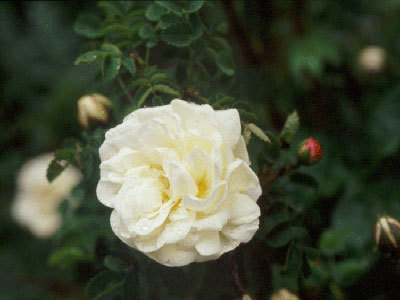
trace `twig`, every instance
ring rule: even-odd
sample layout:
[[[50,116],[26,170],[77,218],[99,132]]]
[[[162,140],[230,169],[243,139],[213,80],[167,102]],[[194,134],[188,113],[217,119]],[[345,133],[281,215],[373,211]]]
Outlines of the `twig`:
[[[239,273],[237,261],[236,262],[235,250],[232,250],[230,254],[231,267],[232,277],[234,285],[234,287],[237,293],[240,297],[240,298],[247,293],[240,278]]]
[[[135,102],[134,101],[134,100],[130,94],[128,89],[123,81],[120,77],[121,76],[117,76],[117,79],[120,86],[124,93],[131,103]]]

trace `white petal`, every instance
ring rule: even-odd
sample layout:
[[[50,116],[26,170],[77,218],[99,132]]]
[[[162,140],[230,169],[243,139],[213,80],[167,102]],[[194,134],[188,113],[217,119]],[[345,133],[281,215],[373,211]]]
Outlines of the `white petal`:
[[[256,219],[256,220],[249,224],[245,224],[237,226],[238,225],[228,225],[223,228],[222,233],[227,237],[231,239],[238,240],[241,242],[247,242],[253,237],[259,226],[259,219]]]
[[[220,240],[219,237],[219,233],[215,231],[203,231],[199,233],[199,239],[196,244],[196,249],[198,253],[204,256],[208,256],[212,255],[219,254],[221,250]]]
[[[243,136],[240,136],[238,142],[235,147],[234,150],[234,154],[235,158],[237,158],[241,159],[247,163],[248,164],[250,164],[249,156]]]
[[[251,169],[243,160],[237,160],[230,164],[227,171],[229,179],[229,192],[245,192],[252,189],[256,188],[260,185],[259,180],[255,173]],[[252,199],[255,201],[258,199]]]
[[[238,225],[252,222],[260,216],[260,209],[256,202],[246,195],[237,193],[229,196],[229,204],[228,206],[230,217],[229,223],[233,224]]]
[[[163,265],[175,267],[182,266],[189,264],[195,261],[196,256],[196,252],[193,250],[186,250],[181,248],[175,244],[166,245],[157,251],[150,253],[145,253],[149,256]]]
[[[227,142],[230,148],[234,150],[234,148],[238,142],[239,138],[241,135],[241,126],[239,112],[235,109],[230,109],[226,110],[222,110],[216,111],[216,116],[219,122],[220,126],[220,130],[224,138]]]
[[[114,200],[118,193],[121,187],[121,185],[117,183],[112,182],[105,180],[100,180],[97,186],[96,191],[97,196],[100,202],[105,206],[113,208],[114,206]]]
[[[222,228],[227,222],[229,217],[229,213],[226,211],[221,211],[219,212],[214,214],[208,215],[208,216],[197,221],[196,222],[194,226],[195,227],[200,231],[209,230],[216,231],[220,231]]]
[[[178,199],[185,195],[197,195],[198,191],[197,186],[192,176],[186,171],[182,165],[174,162],[170,162],[166,168],[167,177],[169,181],[171,189],[173,193],[173,198]]]
[[[206,104],[204,105],[198,105],[177,99],[175,99],[170,104],[172,108],[180,117],[182,121],[182,126],[187,130],[193,129],[197,129],[206,134],[211,134],[216,131],[218,131],[219,124],[216,118],[215,112],[212,107]]]
[[[166,225],[159,238],[163,240],[166,244],[171,244],[176,243],[181,240],[184,239],[189,232],[194,222],[195,212],[190,212],[187,218],[175,221],[172,221]]]
[[[221,182],[215,187],[208,198],[199,198],[195,196],[191,195],[186,195],[182,197],[182,202],[184,206],[185,207],[195,211],[203,211],[211,207],[211,206],[224,200],[224,196],[226,191],[227,186],[225,182]]]

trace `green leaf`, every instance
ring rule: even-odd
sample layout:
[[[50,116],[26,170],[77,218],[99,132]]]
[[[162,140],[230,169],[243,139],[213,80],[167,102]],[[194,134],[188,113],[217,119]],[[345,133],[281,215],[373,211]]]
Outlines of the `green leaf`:
[[[76,152],[76,150],[74,149],[57,149],[54,154],[56,160],[64,160],[71,161],[74,159]]]
[[[318,189],[318,183],[315,179],[315,178],[310,175],[304,173],[298,172],[294,173],[291,173],[289,176],[290,180],[295,183],[303,185],[316,189]]]
[[[286,211],[280,211],[278,212],[273,214],[269,214],[268,217],[264,218],[261,224],[259,232],[256,234],[262,238],[271,232],[277,226],[286,222],[290,219],[289,213]]]
[[[86,298],[89,300],[112,299],[111,295],[117,290],[122,287],[124,282],[121,274],[117,274],[111,271],[105,271],[100,273],[91,279],[88,283],[86,287]]]
[[[184,47],[190,45],[193,40],[193,31],[190,25],[185,22],[180,22],[174,24],[170,26],[165,30],[161,33],[161,39],[169,44],[173,46],[180,47]]]
[[[103,52],[108,55],[115,56],[122,56],[122,52],[117,46],[110,43],[103,43],[101,47],[102,52]]]
[[[61,162],[55,159],[53,160],[52,160],[47,170],[47,178],[49,182],[52,182],[56,177],[60,175],[65,168],[66,168],[67,164]]]
[[[161,6],[174,13],[178,15],[180,15],[183,13],[183,9],[176,4],[172,1],[166,0],[156,0],[155,2]]]
[[[133,75],[135,75],[136,71],[136,66],[132,58],[130,57],[124,57],[122,61],[122,65]]]
[[[121,16],[123,16],[122,12],[114,5],[112,1],[99,1],[97,4],[97,6],[103,10],[108,18],[112,18],[116,16],[116,15]]]
[[[186,1],[186,10],[185,8],[186,13],[190,14],[195,12],[201,9],[204,3],[204,0],[194,0],[190,1]]]
[[[368,267],[366,261],[358,259],[348,259],[344,261],[339,262],[334,265],[334,276],[336,281],[342,286],[347,287],[352,285],[359,280],[360,277],[367,271]]]
[[[78,18],[74,24],[74,28],[75,32],[79,34],[88,38],[97,38],[102,36],[103,34],[101,30],[101,20],[97,15],[90,13],[81,13]]]
[[[153,34],[153,28],[150,24],[146,24],[142,26],[139,31],[139,36],[143,39],[149,39]]]
[[[275,234],[271,237],[267,239],[267,243],[270,247],[274,248],[278,248],[283,246],[287,244],[292,240],[299,241],[303,241],[307,239],[308,238],[308,234],[305,228],[297,226],[291,226]]]
[[[150,81],[154,84],[162,82],[169,82],[171,80],[169,76],[165,73],[156,73],[151,76]]]
[[[347,242],[349,238],[349,236],[348,232],[340,230],[330,229],[325,231],[324,231],[320,239],[319,243],[319,247],[324,255],[331,256],[339,254],[345,251],[347,246]]]
[[[203,32],[203,27],[201,19],[199,15],[195,14],[192,14],[189,19],[192,27],[193,33],[192,39],[195,40],[196,40],[202,36]]]
[[[91,63],[101,58],[101,56],[102,52],[97,50],[93,51],[90,51],[85,53],[81,55],[75,60],[74,64],[77,65]]]
[[[165,14],[167,15],[163,15],[160,19],[160,28],[162,29],[166,29],[172,25],[177,23],[180,22],[181,19],[177,16],[174,14]]]
[[[152,88],[151,88],[147,86],[143,86],[139,88],[134,97],[134,103],[135,103],[137,108],[139,108],[143,105],[147,98],[150,94],[152,92]]]
[[[145,15],[148,20],[153,21],[158,21],[162,15],[164,15],[167,11],[168,10],[164,7],[156,3],[151,3],[146,10],[146,14]]]
[[[104,60],[102,65],[103,75],[104,80],[108,81],[114,79],[117,75],[119,72],[121,65],[121,58],[113,56],[106,56]]]
[[[290,144],[292,141],[299,128],[299,124],[300,124],[298,115],[296,111],[293,112],[293,113],[289,115],[282,130],[280,134],[280,141],[283,143]]]
[[[230,76],[234,75],[235,71],[234,62],[233,58],[230,52],[226,50],[223,50],[218,53],[216,57],[216,63],[219,69],[225,74],[229,76]]]
[[[119,272],[124,270],[125,268],[124,264],[119,258],[114,256],[109,255],[105,257],[104,262],[105,267],[111,271]]]
[[[48,260],[48,264],[52,267],[57,266],[64,268],[67,268],[76,263],[85,259],[85,256],[82,250],[76,247],[67,247],[69,248],[64,248],[54,251]]]
[[[174,89],[166,85],[160,84],[158,84],[153,87],[155,91],[161,92],[165,94],[168,94],[173,96],[180,97],[180,93]]]

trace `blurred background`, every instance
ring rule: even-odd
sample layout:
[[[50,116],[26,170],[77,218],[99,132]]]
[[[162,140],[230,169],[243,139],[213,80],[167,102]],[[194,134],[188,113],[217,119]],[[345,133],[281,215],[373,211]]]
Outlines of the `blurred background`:
[[[376,1],[287,0],[233,1],[219,1],[219,10],[215,12],[215,18],[223,19],[235,54],[238,81],[231,91],[236,98],[250,103],[258,117],[260,127],[277,132],[281,129],[288,114],[297,109],[301,124],[296,142],[312,135],[323,144],[324,157],[319,164],[304,171],[316,176],[319,186],[318,193],[304,195],[307,207],[305,220],[314,245],[326,242],[334,248],[343,242],[351,253],[337,257],[344,270],[336,271],[337,281],[349,299],[397,299],[400,294],[400,278],[396,265],[374,254],[373,229],[378,214],[387,214],[400,219],[400,55],[400,0]],[[65,295],[74,295],[76,286],[68,284],[73,276],[72,271],[59,272],[45,265],[53,241],[36,239],[30,232],[16,224],[10,214],[10,206],[14,198],[16,175],[23,162],[36,155],[57,149],[65,138],[81,136],[81,128],[78,124],[76,102],[83,94],[91,92],[107,92],[107,84],[93,81],[95,71],[89,66],[74,66],[73,62],[82,51],[84,40],[74,33],[73,24],[81,11],[94,9],[97,3],[72,1],[66,2],[0,2],[0,299],[67,299]],[[330,292],[305,293],[306,299],[329,299],[334,291],[332,287]],[[309,287],[318,286],[318,277],[309,281]],[[284,286],[286,282],[272,282],[277,287]],[[59,278],[56,286],[49,278]]]

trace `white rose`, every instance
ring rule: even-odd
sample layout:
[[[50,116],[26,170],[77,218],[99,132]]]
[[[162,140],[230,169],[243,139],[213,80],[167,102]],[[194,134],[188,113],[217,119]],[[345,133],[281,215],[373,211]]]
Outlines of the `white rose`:
[[[61,216],[58,211],[58,207],[62,200],[67,197],[73,187],[79,182],[80,174],[76,168],[68,167],[51,183],[48,182],[46,175],[47,169],[49,164],[54,157],[51,153],[41,155],[30,160],[21,168],[17,181],[17,195],[12,207],[12,213],[14,217],[18,222],[27,227],[38,237],[45,238],[54,234],[61,224]]]
[[[191,104],[181,100],[174,100],[168,105],[137,110],[126,116],[123,123],[106,132],[104,144],[99,149],[101,161],[101,178],[97,187],[97,195],[101,203],[113,209],[111,216],[111,227],[115,234],[126,244],[139,250],[160,263],[169,266],[181,266],[196,261],[205,261],[217,258],[226,252],[251,239],[259,226],[260,209],[256,202],[261,193],[261,189],[258,178],[249,166],[249,159],[244,140],[241,134],[240,117],[236,109],[214,111],[211,106]]]

